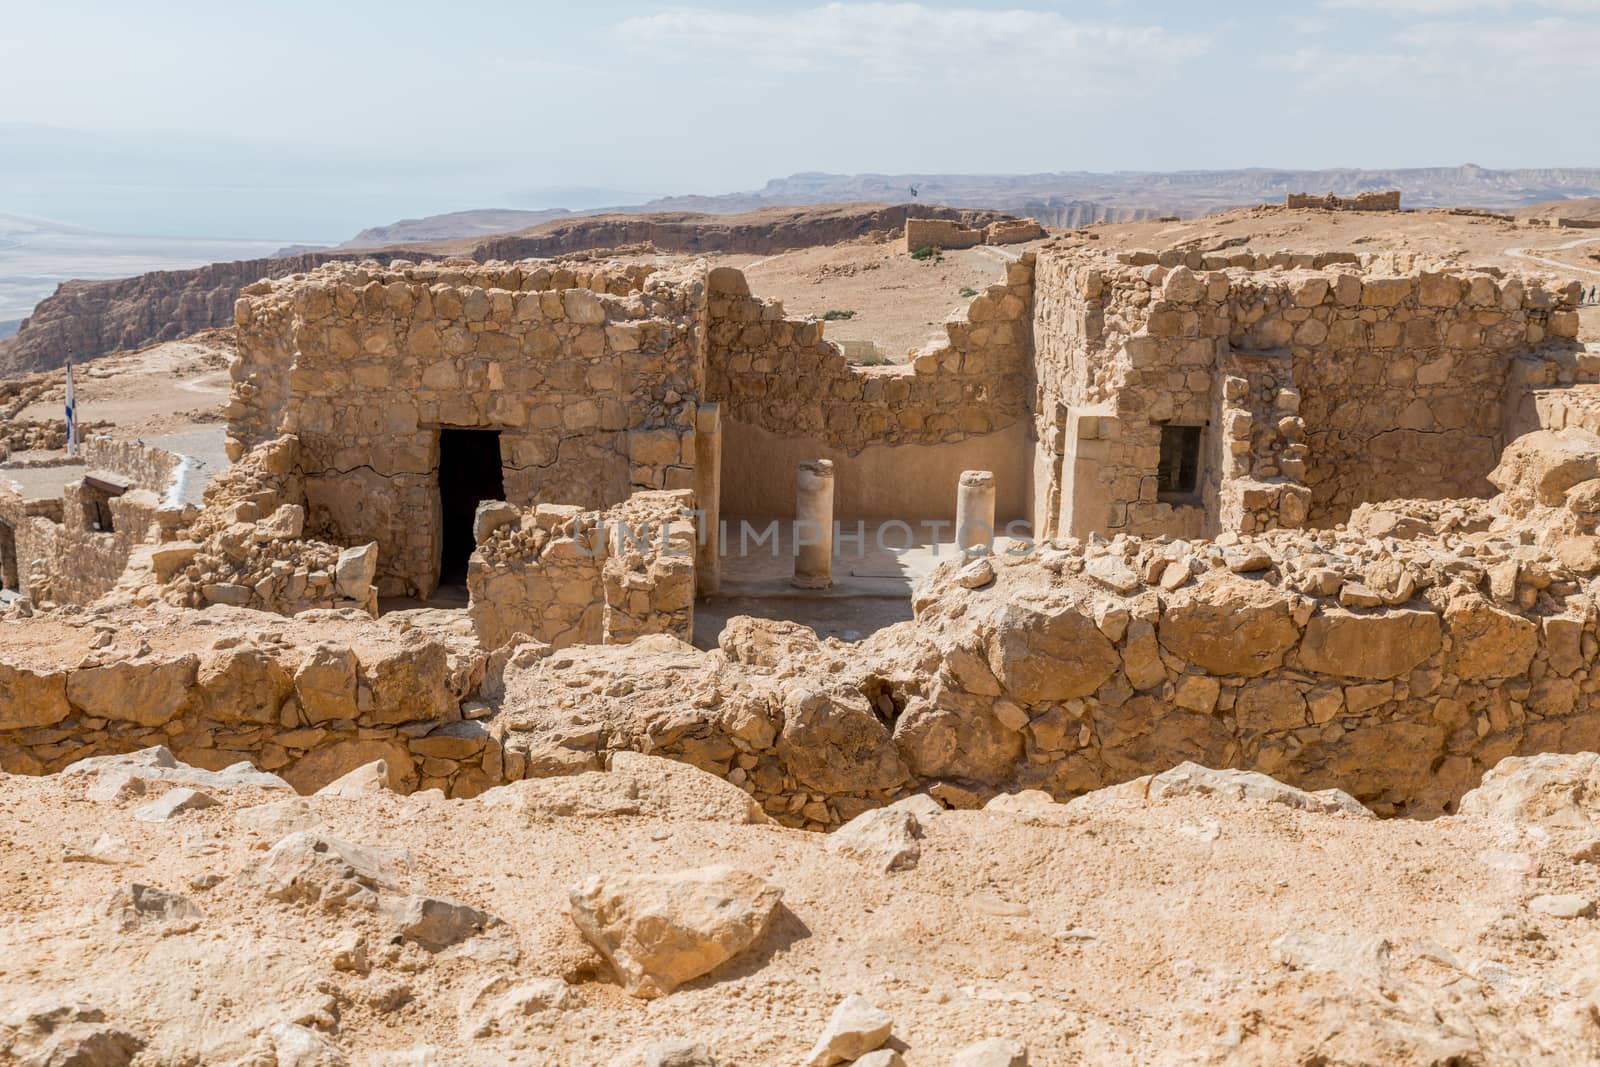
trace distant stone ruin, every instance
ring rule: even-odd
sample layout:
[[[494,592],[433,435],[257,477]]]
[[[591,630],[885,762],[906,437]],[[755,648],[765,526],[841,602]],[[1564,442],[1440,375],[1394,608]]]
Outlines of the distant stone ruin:
[[[1320,196],[1305,193],[1287,194],[1284,207],[1292,209],[1306,208],[1339,211],[1401,211],[1401,192],[1397,190],[1384,192],[1363,192],[1352,198],[1343,198],[1331,193]]]
[[[908,218],[905,223],[904,240],[905,251],[914,252],[929,248],[948,250],[964,249],[986,244],[999,245],[1023,243],[1044,237],[1044,229],[1034,219],[1010,219],[993,222],[981,228],[968,227],[957,221],[928,218]]]

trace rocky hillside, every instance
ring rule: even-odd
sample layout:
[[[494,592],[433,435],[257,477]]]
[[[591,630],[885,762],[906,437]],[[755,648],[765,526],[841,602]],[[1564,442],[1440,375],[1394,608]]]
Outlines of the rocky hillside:
[[[793,249],[835,244],[876,232],[901,230],[907,217],[947,219],[975,227],[1012,216],[992,210],[943,208],[929,205],[853,203],[819,208],[770,208],[742,215],[724,216],[690,213],[640,215],[601,215],[544,225],[531,230],[484,240],[473,247],[471,255],[480,261],[554,256],[591,249],[648,243],[665,252],[716,252],[767,255]]]
[[[126,279],[66,282],[37,306],[32,316],[24,321],[16,336],[0,349],[0,377],[61,368],[70,359],[78,360],[185,336],[209,328],[232,325],[234,303],[241,288],[264,277],[279,277],[315,268],[322,263],[349,255],[315,253],[295,257],[250,260],[213,264],[191,270],[153,272]]]

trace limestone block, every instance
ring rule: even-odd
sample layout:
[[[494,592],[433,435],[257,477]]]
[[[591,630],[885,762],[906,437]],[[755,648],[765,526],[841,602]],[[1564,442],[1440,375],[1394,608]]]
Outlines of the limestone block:
[[[1272,586],[1232,576],[1187,586],[1169,597],[1159,624],[1159,639],[1163,648],[1185,662],[1201,666],[1213,675],[1259,675],[1281,665],[1286,654],[1300,638],[1285,594]]]
[[[67,677],[66,696],[71,703],[91,716],[149,726],[160,726],[174,718],[187,706],[198,668],[198,658],[191,654],[167,660],[120,661],[99,667],[74,669]]]
[[[0,662],[0,730],[24,729],[54,725],[67,717],[71,711],[67,695],[67,673],[58,671],[38,672]]]
[[[1392,610],[1370,614],[1327,608],[1308,622],[1299,652],[1300,665],[1305,669],[1329,675],[1379,680],[1396,678],[1412,670],[1435,655],[1442,646],[1442,633],[1439,616],[1430,610]]]
[[[1089,695],[1101,686],[1120,667],[1120,657],[1091,617],[1070,606],[1047,613],[1016,603],[998,609],[988,622],[987,656],[990,669],[1012,697],[1024,704],[1042,703]]]

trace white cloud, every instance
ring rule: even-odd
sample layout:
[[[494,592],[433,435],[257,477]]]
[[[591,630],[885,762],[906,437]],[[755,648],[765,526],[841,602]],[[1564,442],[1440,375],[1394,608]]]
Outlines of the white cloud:
[[[984,83],[1025,87],[1031,82],[1068,83],[1081,90],[1124,88],[1142,80],[1165,79],[1177,65],[1208,50],[1207,37],[1173,33],[1160,26],[1092,23],[1049,11],[935,8],[921,3],[833,3],[799,10],[746,13],[690,8],[628,19],[620,24],[620,34],[633,46],[700,66],[711,63],[742,76],[778,80],[799,75],[845,75],[873,83]]]
[[[1472,109],[1516,100],[1529,106],[1557,106],[1576,95],[1600,93],[1600,66],[1591,61],[1600,51],[1600,22],[1555,16],[1489,24],[1468,20],[1411,21],[1372,41],[1368,47],[1343,51],[1320,41],[1262,61],[1262,66],[1292,73],[1299,89],[1346,94],[1355,86],[1381,87],[1384,96],[1397,103],[1453,99],[1463,107],[1462,122],[1471,121]]]
[[[1600,0],[1323,0],[1323,8],[1379,13],[1398,18],[1412,18],[1436,16],[1452,17],[1484,13],[1521,13],[1533,11],[1579,14],[1600,14]]]

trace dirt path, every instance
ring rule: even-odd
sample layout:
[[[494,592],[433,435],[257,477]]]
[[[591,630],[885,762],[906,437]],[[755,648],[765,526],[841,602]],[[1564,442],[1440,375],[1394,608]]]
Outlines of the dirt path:
[[[1534,254],[1524,247],[1506,249],[1506,255],[1523,259],[1557,269],[1578,271],[1583,273],[1600,277],[1600,270],[1584,267]],[[1537,252],[1550,252],[1563,251],[1587,245],[1600,243],[1600,237],[1592,237],[1579,239],[1555,246],[1533,250]]]

